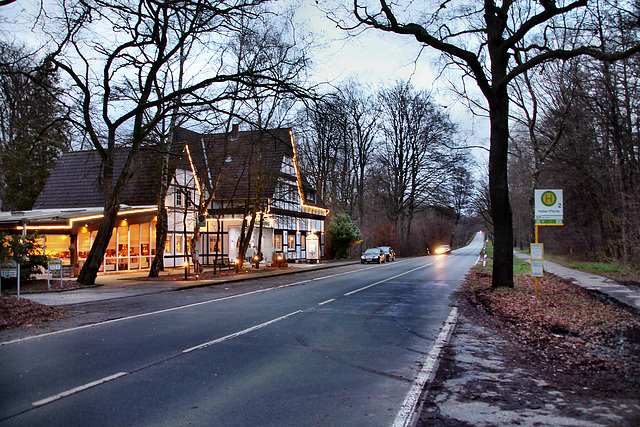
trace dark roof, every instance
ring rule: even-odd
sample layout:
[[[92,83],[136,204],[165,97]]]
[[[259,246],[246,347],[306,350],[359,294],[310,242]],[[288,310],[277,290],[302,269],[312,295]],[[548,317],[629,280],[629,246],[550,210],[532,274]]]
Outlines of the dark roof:
[[[285,175],[280,172],[285,157],[293,159],[294,151],[290,129],[284,128],[262,131],[242,131],[235,134],[202,134],[181,128],[175,130],[171,153],[171,168],[177,167],[192,170],[183,146],[188,145],[200,182],[205,183],[210,193],[215,188],[215,200],[224,203],[234,200],[254,200],[258,196],[264,199],[273,198],[279,179],[295,185],[297,181],[296,175]],[[104,206],[104,193],[100,185],[102,162],[97,150],[67,152],[61,157],[35,203],[32,209],[54,209]],[[152,148],[142,148],[134,167],[134,174],[123,195],[121,204],[132,206],[151,206],[157,203],[156,199],[160,184],[162,156]],[[326,209],[326,205],[315,196],[315,191],[302,176],[301,180],[305,204]],[[129,152],[128,148],[115,149],[114,178],[119,175]],[[217,178],[217,186],[213,181]]]
[[[67,152],[61,157],[35,203],[33,209],[71,208],[80,207],[104,207],[104,193],[101,187],[101,179],[102,161],[97,151],[93,150]],[[146,206],[155,205],[159,187],[161,170],[160,165],[161,157],[156,151],[148,149],[142,149],[134,167],[134,174],[127,187],[122,198],[122,204],[132,206]],[[118,178],[130,149],[125,148],[115,149],[114,170],[114,176]]]
[[[219,202],[260,198],[273,198],[279,180],[288,181],[295,185],[297,180],[296,175],[284,175],[281,170],[285,157],[294,159],[291,130],[286,127],[270,130],[262,130],[240,131],[235,134],[231,133],[211,134],[204,135],[185,129],[178,129],[175,133],[175,140],[188,145],[201,183],[206,183],[210,192],[215,188],[215,200]],[[314,191],[303,177],[302,180],[305,197],[305,203],[318,207],[327,208],[322,201],[315,199]],[[216,177],[220,177],[215,183]]]

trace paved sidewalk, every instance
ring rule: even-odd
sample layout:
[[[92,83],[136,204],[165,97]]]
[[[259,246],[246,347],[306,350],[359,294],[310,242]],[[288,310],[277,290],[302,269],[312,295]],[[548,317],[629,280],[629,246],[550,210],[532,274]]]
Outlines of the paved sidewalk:
[[[544,271],[551,273],[568,280],[575,284],[584,288],[604,294],[636,310],[640,310],[640,290],[622,285],[611,279],[569,268],[553,262],[546,260],[544,262]],[[523,253],[514,251],[514,255],[527,262],[530,262],[530,255]]]
[[[97,287],[66,291],[26,294],[22,294],[21,297],[50,306],[59,306],[121,298],[186,289],[254,279],[260,277],[269,277],[278,276],[313,270],[324,269],[359,263],[359,261],[341,261],[316,264],[289,264],[287,269],[275,270],[266,270],[251,271],[243,274],[196,280],[194,275],[189,276],[189,280],[159,280],[149,281],[140,279],[148,276],[148,271],[104,274],[99,274],[96,280]],[[162,272],[160,277],[172,274],[180,274],[184,272],[183,267]]]

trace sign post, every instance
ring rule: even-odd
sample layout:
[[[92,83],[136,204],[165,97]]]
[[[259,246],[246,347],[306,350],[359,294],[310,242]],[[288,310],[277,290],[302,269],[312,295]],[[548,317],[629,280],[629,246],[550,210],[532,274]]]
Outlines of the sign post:
[[[62,278],[63,274],[62,263],[62,259],[50,259],[49,262],[49,271],[52,272],[56,270],[60,271],[59,272],[60,278],[60,287],[62,290]],[[53,278],[53,273],[52,276]]]
[[[530,251],[531,255],[531,272],[532,276],[536,278],[536,300],[539,300],[539,278],[544,276],[544,253],[543,244],[539,243],[532,243]]]
[[[20,264],[16,262],[16,261],[12,259],[8,259],[2,263],[0,267],[1,273],[1,279],[8,279],[17,278],[17,298],[20,299]]]
[[[539,226],[563,226],[563,190],[556,189],[554,190],[534,189],[535,203],[535,210],[534,214],[535,224],[535,243],[531,245],[531,266],[532,276],[535,277],[536,285],[536,300],[539,300],[539,278],[543,277],[544,267],[544,253],[543,244],[539,243]]]

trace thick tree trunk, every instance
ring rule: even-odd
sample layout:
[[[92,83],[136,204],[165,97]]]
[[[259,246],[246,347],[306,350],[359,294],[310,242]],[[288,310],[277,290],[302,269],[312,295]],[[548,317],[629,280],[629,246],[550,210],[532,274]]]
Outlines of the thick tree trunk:
[[[494,227],[494,253],[492,287],[513,287],[513,239],[512,212],[510,204],[507,171],[509,129],[508,124],[508,95],[506,89],[496,94],[495,102],[491,107],[490,121],[491,125],[491,141],[489,165],[489,180],[491,207],[491,211]]]
[[[164,256],[165,244],[168,232],[168,215],[165,204],[166,198],[173,175],[169,171],[169,160],[170,142],[162,144],[158,147],[162,153],[161,176],[160,190],[157,199],[158,213],[156,227],[156,240],[155,255],[150,267],[149,277],[158,277],[160,271],[164,271]],[[172,141],[173,135],[171,131],[168,141]]]
[[[242,222],[244,226],[241,233],[241,244],[239,250],[239,258],[242,260],[246,258],[246,254],[250,243],[252,234],[255,226],[256,214],[257,208],[254,207],[253,211],[251,214],[251,219],[247,227],[246,225],[246,221]]]
[[[264,213],[261,213],[261,215],[259,225],[259,230],[257,248],[257,252],[258,260],[256,261],[254,260],[255,264],[255,268],[258,269],[259,267],[259,262],[262,261],[262,238],[263,234],[264,218]]]
[[[104,255],[111,239],[116,222],[123,192],[131,178],[133,174],[135,162],[139,153],[142,136],[134,132],[133,142],[129,154],[117,179],[115,185],[111,186],[114,181],[114,170],[113,149],[109,150],[110,152],[103,160],[104,167],[103,180],[102,186],[104,190],[105,200],[104,216],[100,224],[96,238],[92,246],[86,261],[81,270],[78,277],[77,282],[89,287],[94,284],[97,274],[104,259]],[[113,133],[109,138],[110,142],[116,139]]]
[[[159,207],[156,226],[156,251],[150,268],[149,277],[159,277],[159,272],[164,270],[164,256],[165,244],[168,232],[168,215],[163,202]]]
[[[101,222],[96,236],[86,261],[81,270],[76,281],[86,286],[90,286],[94,285],[97,274],[104,259],[104,255],[111,239],[116,222],[117,214],[119,207],[115,195],[113,195],[109,203],[105,206],[104,212],[104,216]]]

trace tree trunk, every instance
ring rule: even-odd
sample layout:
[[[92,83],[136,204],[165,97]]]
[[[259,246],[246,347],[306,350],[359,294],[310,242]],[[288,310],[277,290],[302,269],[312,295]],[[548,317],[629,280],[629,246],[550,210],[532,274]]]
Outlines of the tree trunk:
[[[90,286],[94,285],[97,274],[104,259],[104,255],[111,239],[115,225],[119,207],[119,203],[117,203],[116,196],[112,194],[110,202],[105,206],[103,218],[88,256],[77,278],[77,282],[86,286]]]
[[[202,208],[204,204],[204,192],[200,198],[200,204],[198,205],[198,209],[195,214],[196,215],[195,222],[193,237],[191,241],[191,247],[192,261],[194,268],[194,273],[202,273],[203,269],[199,260],[200,254],[204,251],[204,247],[200,247],[200,243],[201,233],[197,217],[201,215],[206,215],[206,210]]]
[[[164,254],[165,244],[168,232],[168,215],[163,202],[159,207],[156,226],[156,252],[150,268],[149,277],[159,277],[159,272],[164,270]]]
[[[239,250],[239,258],[242,260],[246,258],[246,254],[250,243],[252,234],[255,226],[256,214],[257,209],[255,206],[251,215],[251,219],[247,227],[246,220],[242,222],[244,226],[241,233],[241,244]]]
[[[115,226],[123,192],[133,175],[134,168],[143,138],[138,133],[134,132],[132,147],[114,186],[112,186],[114,171],[113,151],[103,160],[104,164],[104,170],[102,188],[103,186],[105,197],[105,205],[103,218],[100,224],[96,238],[92,246],[86,261],[82,268],[78,277],[77,282],[89,287],[94,284],[105,254]],[[109,140],[114,141],[115,137],[111,135]]]
[[[490,119],[491,127],[491,142],[489,164],[489,181],[492,219],[494,226],[494,253],[492,287],[513,287],[513,242],[512,211],[510,205],[507,172],[508,148],[508,138],[509,134],[508,123],[508,95],[506,89],[500,90],[496,94],[494,103],[491,107]]]
[[[165,244],[168,232],[168,216],[165,204],[170,182],[174,178],[169,172],[169,148],[166,142],[162,148],[162,168],[160,188],[157,201],[158,211],[156,227],[156,249],[154,258],[150,267],[149,277],[158,277],[160,271],[164,271],[164,256]],[[172,133],[169,140],[172,141]]]
[[[260,268],[259,267],[259,262],[262,261],[262,238],[263,234],[264,218],[264,213],[261,213],[261,215],[259,225],[259,230],[257,248],[257,254],[258,258],[257,262],[255,262],[256,269]]]

